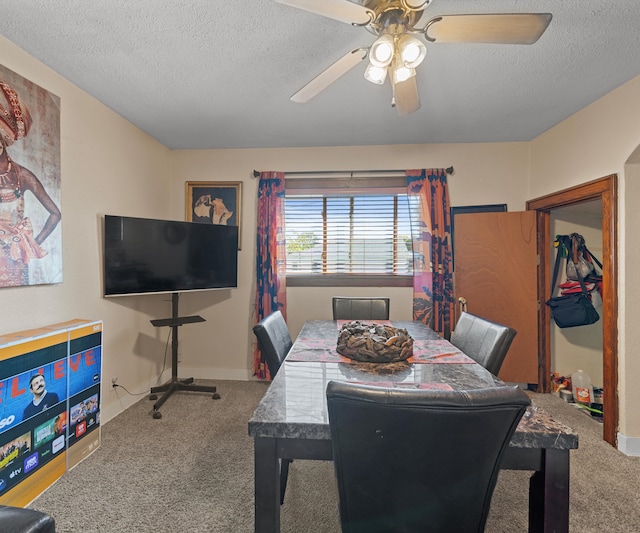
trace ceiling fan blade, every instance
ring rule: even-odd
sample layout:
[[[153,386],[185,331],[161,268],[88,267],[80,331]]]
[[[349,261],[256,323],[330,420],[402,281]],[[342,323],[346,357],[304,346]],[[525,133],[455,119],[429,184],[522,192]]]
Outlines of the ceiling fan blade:
[[[351,2],[347,0],[276,0],[276,2],[330,18],[336,20],[350,24],[361,25],[366,25],[375,18],[375,14],[370,10],[360,5]]]
[[[465,15],[447,15],[431,19],[424,28],[425,37],[428,41],[440,43],[466,43],[523,44],[534,44],[547,28],[552,18],[552,14],[546,13],[538,14],[487,14]]]
[[[395,106],[399,115],[402,116],[407,115],[416,111],[420,108],[420,102],[417,84],[416,76],[412,76],[406,80],[395,84],[393,90]]]
[[[368,48],[357,48],[347,53],[317,76],[292,96],[291,100],[297,103],[305,103],[314,97],[343,75],[360,63],[366,57],[368,52]]]

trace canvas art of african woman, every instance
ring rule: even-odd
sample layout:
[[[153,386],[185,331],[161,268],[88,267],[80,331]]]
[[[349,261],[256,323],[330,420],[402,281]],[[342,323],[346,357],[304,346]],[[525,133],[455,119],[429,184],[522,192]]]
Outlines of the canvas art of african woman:
[[[52,94],[0,66],[0,287],[9,287],[62,282],[61,240],[59,198],[60,181],[59,146],[59,99]]]

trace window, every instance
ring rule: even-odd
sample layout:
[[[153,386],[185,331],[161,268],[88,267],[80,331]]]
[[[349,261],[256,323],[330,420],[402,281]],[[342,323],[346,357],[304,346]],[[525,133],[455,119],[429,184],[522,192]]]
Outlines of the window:
[[[287,285],[328,286],[369,286],[410,285],[413,267],[409,213],[404,179],[349,179],[287,179],[285,210],[286,215]]]

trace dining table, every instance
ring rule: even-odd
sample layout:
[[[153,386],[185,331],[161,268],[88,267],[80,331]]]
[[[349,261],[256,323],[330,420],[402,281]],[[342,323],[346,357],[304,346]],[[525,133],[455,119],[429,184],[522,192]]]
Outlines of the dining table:
[[[368,325],[375,323],[406,330],[413,340],[413,355],[402,363],[362,363],[343,356],[335,350],[340,329],[350,321],[312,320],[304,324],[291,349],[248,423],[248,433],[254,440],[255,533],[276,533],[280,531],[280,460],[332,460],[332,449],[325,388],[330,381],[346,381],[392,388],[463,390],[503,386],[507,385],[422,322],[396,321],[359,321]],[[523,416],[503,457],[501,469],[530,470],[528,518],[529,532],[569,532],[569,484],[570,450],[578,448],[578,435],[570,428],[552,418],[549,413],[536,406],[534,400]]]

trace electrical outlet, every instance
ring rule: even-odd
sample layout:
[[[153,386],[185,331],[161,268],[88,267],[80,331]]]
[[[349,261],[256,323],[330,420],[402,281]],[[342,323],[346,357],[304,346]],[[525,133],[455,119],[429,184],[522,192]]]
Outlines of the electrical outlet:
[[[117,380],[118,380],[117,376],[113,376],[111,379],[112,387],[116,387],[117,385]]]

